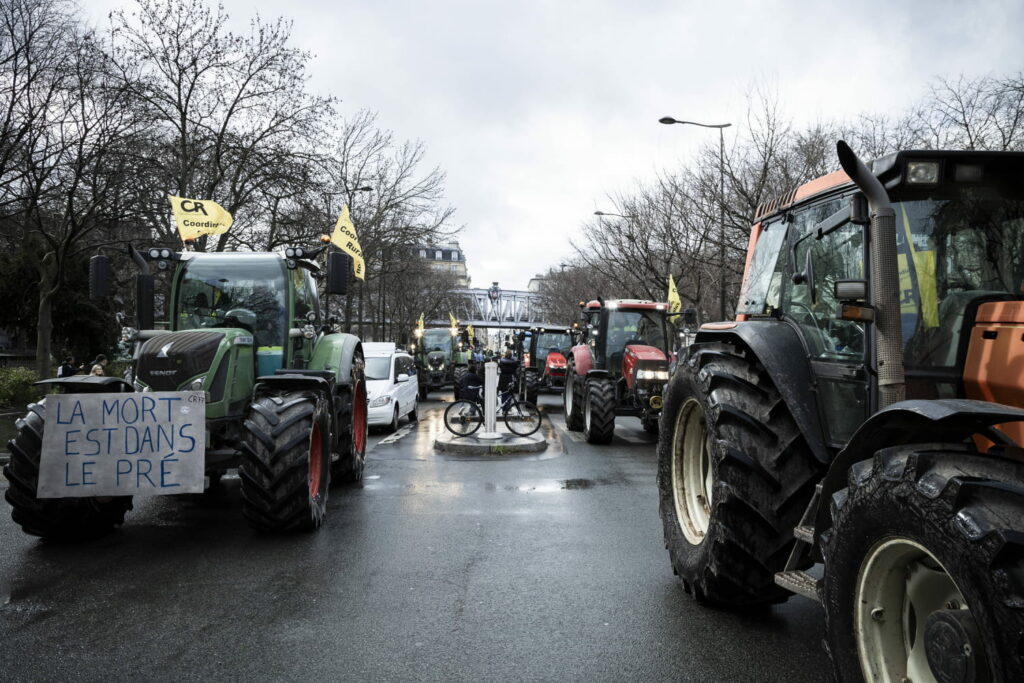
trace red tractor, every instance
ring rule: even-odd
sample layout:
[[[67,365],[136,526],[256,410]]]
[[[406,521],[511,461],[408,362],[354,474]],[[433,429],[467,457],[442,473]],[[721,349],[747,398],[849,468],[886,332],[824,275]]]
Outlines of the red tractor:
[[[520,373],[520,395],[529,402],[536,403],[539,391],[560,391],[565,385],[567,362],[566,355],[572,346],[572,329],[568,327],[533,327],[528,331],[519,333],[517,337],[519,347],[518,351],[522,361]]]
[[[599,299],[581,305],[583,322],[579,334],[579,343],[571,349],[563,395],[567,429],[575,431],[583,430],[588,443],[605,444],[612,442],[616,415],[640,417],[645,431],[657,432],[664,386],[668,380],[672,338],[666,303],[637,300],[605,300]]]

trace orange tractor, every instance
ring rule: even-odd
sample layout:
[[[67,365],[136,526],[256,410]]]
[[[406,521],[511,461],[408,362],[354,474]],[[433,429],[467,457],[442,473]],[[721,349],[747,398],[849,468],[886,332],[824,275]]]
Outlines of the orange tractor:
[[[658,479],[665,543],[683,588],[700,602],[737,607],[778,603],[797,593],[818,601],[825,607],[827,647],[838,681],[1024,681],[1024,289],[1024,153],[905,151],[864,164],[844,142],[837,146],[842,170],[814,181],[760,208],[751,235],[736,321],[702,325],[668,385],[661,425]]]
[[[577,333],[578,343],[570,351],[563,396],[566,427],[574,431],[583,430],[587,443],[608,444],[613,440],[616,416],[625,415],[639,417],[645,430],[655,433],[662,404],[662,392],[669,375],[668,368],[672,355],[671,346],[674,337],[668,320],[667,303],[626,299],[605,301],[600,299],[581,304],[583,325]]]

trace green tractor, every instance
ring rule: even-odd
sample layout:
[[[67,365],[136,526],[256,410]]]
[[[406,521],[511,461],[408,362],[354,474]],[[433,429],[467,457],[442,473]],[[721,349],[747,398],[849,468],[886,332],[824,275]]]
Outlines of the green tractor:
[[[468,336],[466,332],[459,332],[452,328],[431,328],[416,332],[415,359],[419,384],[419,395],[421,400],[425,400],[429,392],[442,389],[449,386],[456,388],[468,369]]]
[[[39,382],[68,394],[102,394],[111,400],[130,394],[137,400],[163,396],[194,400],[205,409],[205,420],[196,416],[206,435],[194,454],[203,458],[199,488],[214,486],[228,469],[238,468],[245,518],[258,531],[312,530],[323,523],[330,482],[361,480],[366,446],[367,405],[362,346],[357,336],[332,332],[318,295],[317,280],[326,279],[327,295],[345,294],[352,261],[340,252],[329,253],[327,273],[315,261],[329,246],[288,248],[284,254],[175,252],[169,249],[128,250],[139,271],[136,277],[138,330],[126,327],[122,337],[134,344],[133,362],[125,377],[73,376]],[[30,406],[9,446],[12,458],[3,471],[10,484],[5,497],[12,507],[12,517],[27,533],[50,539],[72,540],[95,537],[122,523],[132,504],[132,496],[56,497],[41,495],[41,465],[55,457],[42,445],[48,419],[62,425],[59,404],[67,398],[59,395],[48,400],[57,407],[48,418],[46,398]],[[99,299],[109,294],[110,260],[99,253],[90,262],[90,291]],[[170,294],[166,301],[167,320],[155,325],[155,271],[170,277]],[[81,437],[98,431],[94,421],[83,420]]]

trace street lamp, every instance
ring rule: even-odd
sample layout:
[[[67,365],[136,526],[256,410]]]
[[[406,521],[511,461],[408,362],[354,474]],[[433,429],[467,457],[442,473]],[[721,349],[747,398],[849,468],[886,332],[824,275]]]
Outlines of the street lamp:
[[[599,211],[595,211],[593,215],[601,217],[606,216],[619,217],[628,220],[637,218],[632,215],[625,215],[614,213],[605,212]]]
[[[678,120],[672,117],[666,116],[659,119],[660,123],[668,125],[674,124],[691,125],[708,128],[718,128],[720,135],[719,175],[720,231],[719,256],[720,262],[719,282],[720,306],[720,319],[724,320],[726,316],[726,290],[725,267],[725,218],[724,189],[724,128],[730,127],[732,123],[714,124],[706,124],[690,121]]]

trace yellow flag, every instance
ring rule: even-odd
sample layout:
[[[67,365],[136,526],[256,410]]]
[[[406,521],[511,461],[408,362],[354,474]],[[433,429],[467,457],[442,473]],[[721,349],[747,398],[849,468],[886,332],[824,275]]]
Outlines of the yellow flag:
[[[203,235],[212,234],[222,234],[228,231],[233,222],[232,215],[215,202],[207,200],[196,200],[168,195],[179,233],[183,241],[193,240]]]
[[[679,313],[682,309],[682,303],[675,284],[673,276],[670,273],[668,280],[668,292],[667,299],[669,306],[669,313]]]
[[[425,328],[424,314],[421,311],[417,324],[417,329],[421,331],[423,331]]]
[[[352,257],[354,277],[365,281],[365,266],[360,245],[356,233],[355,227],[351,220],[347,204],[342,210],[330,239],[332,243]]]
[[[457,328],[458,326],[458,321],[453,315],[450,311],[449,314],[450,321],[452,328]]]
[[[473,339],[475,335],[474,330],[472,325],[468,325],[467,330],[468,336],[471,342],[472,342]]]

